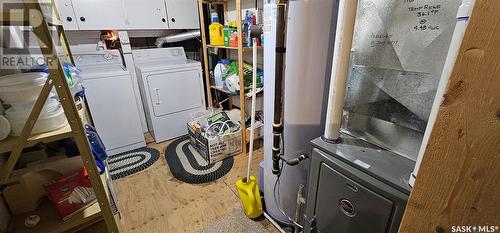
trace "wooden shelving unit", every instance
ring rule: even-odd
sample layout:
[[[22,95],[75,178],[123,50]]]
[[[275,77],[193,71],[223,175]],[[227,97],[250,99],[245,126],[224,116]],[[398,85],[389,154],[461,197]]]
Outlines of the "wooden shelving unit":
[[[66,37],[54,3],[51,2],[50,12],[43,12],[39,2],[28,0],[19,0],[15,3],[20,3],[25,9],[8,10],[1,13],[0,22],[2,26],[31,26],[34,33],[37,37],[40,45],[45,45],[41,49],[44,59],[48,61],[49,75],[19,137],[10,137],[0,142],[0,152],[8,155],[7,161],[0,170],[0,185],[9,184],[14,168],[24,148],[41,142],[46,143],[70,137],[74,138],[80,152],[80,157],[89,174],[90,180],[97,198],[97,202],[66,221],[62,221],[58,214],[56,209],[48,200],[44,200],[35,211],[14,216],[12,221],[16,232],[48,232],[59,233],[78,230],[90,225],[104,218],[109,233],[119,232],[116,218],[111,207],[107,181],[105,176],[99,174],[84,130],[83,123],[70,91],[59,56],[56,50],[56,45],[52,30],[55,26],[58,38],[65,52],[65,59],[74,64]],[[69,125],[54,131],[31,135],[35,123],[53,87],[57,93]],[[35,213],[41,217],[40,223],[35,228],[26,228],[24,225],[25,217]],[[32,12],[41,12],[38,14]]]
[[[62,221],[59,216],[55,207],[48,199],[44,199],[37,210],[21,214],[13,217],[13,223],[17,233],[22,233],[43,232],[49,233],[70,232],[81,230],[103,219],[102,213],[98,203],[97,202],[88,207],[83,211],[77,214],[68,220],[66,221]],[[30,228],[25,228],[24,223],[25,219],[32,215],[38,215],[42,220],[36,227]]]
[[[243,42],[241,38],[243,38],[242,21],[242,0],[234,0],[235,4],[236,16],[238,38],[238,47],[217,46],[208,44],[209,38],[207,38],[205,29],[204,10],[205,5],[215,4],[219,4],[223,5],[224,13],[224,19],[227,20],[228,0],[198,0],[199,6],[200,28],[202,37],[203,55],[206,89],[208,100],[208,105],[213,107],[212,90],[230,95],[234,93],[211,85],[210,80],[210,75],[208,63],[208,49],[225,49],[235,51],[237,51],[237,57],[239,68],[239,78],[240,90],[244,90],[244,85],[243,64],[244,62],[243,57],[245,52],[251,52],[253,47],[243,47]],[[242,122],[245,122],[245,110],[244,112],[245,101],[250,98],[246,98],[244,91],[239,92],[241,111],[241,116]],[[245,132],[242,135],[242,142],[247,142]],[[246,153],[246,147],[243,147],[242,153]],[[262,50],[261,45],[257,49]]]
[[[94,203],[81,212],[78,213],[66,221],[61,221],[56,209],[52,203],[46,198],[45,198],[38,207],[37,210],[14,216],[13,221],[16,231],[16,233],[22,233],[45,232],[49,233],[70,232],[74,232],[85,228],[103,219],[103,214],[98,202]],[[36,227],[30,228],[26,228],[24,225],[24,220],[31,215],[38,215],[43,220]],[[103,185],[107,182],[105,173],[99,176]],[[106,189],[106,193],[109,194],[107,191]]]
[[[209,44],[205,46],[208,48],[214,48],[225,49],[234,50],[238,50],[238,47],[231,47],[225,46],[211,45]],[[252,51],[252,47],[243,47],[243,51],[246,52],[250,52]],[[262,46],[258,46],[258,50],[262,50],[263,48]]]
[[[29,137],[25,144],[25,147],[33,146],[39,143],[47,143],[63,139],[72,137],[73,133],[72,134],[71,128],[68,123],[68,125],[54,131],[47,132],[38,134],[34,134]],[[4,153],[12,151],[18,142],[20,137],[9,136],[9,137],[0,142],[0,153]]]

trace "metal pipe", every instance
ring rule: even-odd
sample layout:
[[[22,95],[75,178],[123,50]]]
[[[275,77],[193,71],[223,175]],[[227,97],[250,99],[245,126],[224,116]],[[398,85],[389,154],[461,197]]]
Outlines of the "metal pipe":
[[[457,21],[451,41],[450,45],[438,86],[437,91],[426,128],[419,151],[415,168],[410,177],[409,182],[410,186],[413,186],[422,160],[435,122],[437,118],[438,111],[443,99],[449,79],[459,52],[460,46],[462,42],[471,12],[474,4],[474,0],[462,0],[462,3],[458,10],[456,19]]]
[[[283,110],[283,84],[284,76],[283,74],[284,58],[286,50],[285,47],[285,5],[280,3],[277,7],[276,44],[275,71],[275,85],[274,108],[273,133],[273,140],[272,155],[273,165],[272,170],[273,174],[279,174],[280,172],[279,163],[281,151],[281,141],[283,129],[283,122],[282,118]]]
[[[158,37],[155,43],[155,45],[159,48],[160,48],[166,43],[171,43],[176,42],[183,41],[195,38],[199,38],[201,34],[200,31],[201,30],[193,30],[173,35],[164,36],[162,37]]]
[[[295,220],[295,222],[301,222],[302,218],[301,216],[302,210],[303,205],[305,204],[305,199],[303,195],[304,184],[300,184],[298,188],[296,203]],[[294,233],[298,233],[301,232],[302,229],[296,225],[295,225],[294,229]]]
[[[327,111],[327,112],[324,136],[325,141],[329,141],[338,142],[340,137],[340,130],[345,92],[349,66],[350,56],[356,16],[357,6],[358,0],[340,0],[339,5],[339,9],[336,32],[332,68]]]

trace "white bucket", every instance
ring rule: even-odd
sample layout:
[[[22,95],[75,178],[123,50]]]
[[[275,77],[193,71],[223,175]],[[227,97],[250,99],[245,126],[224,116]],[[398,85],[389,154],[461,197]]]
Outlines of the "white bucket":
[[[55,130],[64,127],[67,123],[62,106],[60,104],[57,100],[50,98],[47,102],[43,108],[35,125],[32,131],[32,134],[42,133]],[[21,133],[31,112],[33,105],[32,103],[28,104],[24,104],[14,105],[5,112],[5,115],[9,122],[11,126],[11,136],[19,136]]]
[[[9,75],[0,77],[0,98],[7,104],[11,104],[31,102],[35,101],[38,97],[45,83],[48,76],[46,73],[38,72],[31,73],[22,73]]]

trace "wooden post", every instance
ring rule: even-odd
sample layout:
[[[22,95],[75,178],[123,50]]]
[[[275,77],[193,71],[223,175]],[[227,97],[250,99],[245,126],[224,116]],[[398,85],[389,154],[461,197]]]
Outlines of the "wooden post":
[[[242,154],[246,154],[246,137],[245,114],[245,94],[244,84],[243,61],[244,63],[243,56],[243,36],[242,19],[241,21],[242,16],[241,9],[242,11],[241,0],[236,0],[237,29],[238,35],[238,52],[239,74],[240,96],[240,107],[242,127]]]
[[[453,226],[500,226],[500,85],[500,26],[499,22],[500,0],[476,0],[474,8],[442,103],[420,167],[417,179],[406,208],[399,232],[452,232]]]
[[[198,5],[200,24],[200,33],[202,38],[203,56],[204,62],[203,60],[204,66],[205,76],[206,88],[208,103],[207,101],[207,106],[211,107],[212,106],[213,106],[211,93],[210,82],[210,71],[208,65],[208,58],[207,41],[205,29],[204,15],[203,8],[204,1],[202,0],[198,0]]]

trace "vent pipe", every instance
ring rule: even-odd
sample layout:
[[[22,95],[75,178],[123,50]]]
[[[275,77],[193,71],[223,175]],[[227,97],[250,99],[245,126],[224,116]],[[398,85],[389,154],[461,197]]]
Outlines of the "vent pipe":
[[[409,179],[409,184],[413,187],[428,143],[433,128],[437,118],[437,114],[445,93],[446,89],[448,83],[464,36],[474,3],[474,0],[462,0],[462,3],[458,10],[456,18],[457,22],[455,26],[454,32],[451,40],[450,45],[438,86],[436,95],[422,141],[417,159],[416,166]]]
[[[336,31],[332,68],[327,111],[325,129],[323,140],[331,142],[339,142],[340,138],[340,130],[343,108],[343,104],[345,95],[346,83],[349,72],[350,51],[351,51],[358,0],[340,0],[339,5],[339,10]]]
[[[192,30],[186,32],[173,35],[164,36],[162,37],[158,37],[155,43],[155,44],[158,48],[162,48],[163,44],[167,43],[171,43],[176,42],[183,41],[195,38],[199,38],[201,34],[200,35],[200,30]]]

